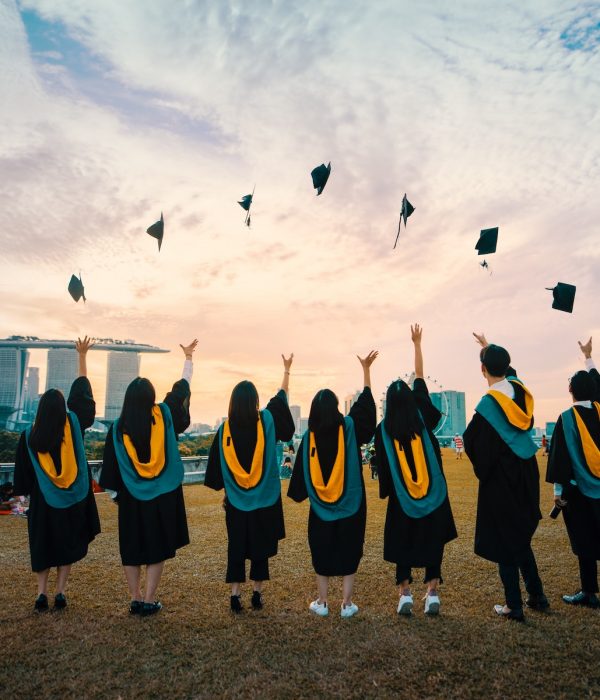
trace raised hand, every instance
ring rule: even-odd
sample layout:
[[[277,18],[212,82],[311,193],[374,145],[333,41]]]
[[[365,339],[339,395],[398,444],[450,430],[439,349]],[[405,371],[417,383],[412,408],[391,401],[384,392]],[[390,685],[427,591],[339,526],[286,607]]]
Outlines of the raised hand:
[[[88,350],[94,347],[94,342],[92,338],[90,338],[86,335],[82,341],[79,337],[75,343],[75,347],[77,352],[84,355],[86,354]]]
[[[189,345],[185,346],[180,343],[180,346],[184,353],[186,359],[191,359],[194,352],[198,343],[198,339],[194,339]]]
[[[590,337],[588,341],[584,344],[583,345],[581,341],[578,341],[579,346],[584,355],[585,358],[587,359],[591,358],[592,350],[592,337]]]
[[[284,367],[284,371],[289,372],[290,369],[293,362],[294,355],[292,352],[290,356],[291,357],[287,358],[282,354],[281,356],[283,361]]]
[[[474,332],[473,331],[473,336],[474,336],[478,344],[483,348],[487,347],[489,344],[485,337],[484,333],[478,334]]]
[[[420,343],[422,338],[422,332],[423,330],[418,323],[415,323],[414,328],[411,324],[411,339],[413,343]]]
[[[357,357],[362,365],[363,369],[368,369],[376,359],[378,355],[378,351],[370,351],[368,355],[364,359],[357,355]]]

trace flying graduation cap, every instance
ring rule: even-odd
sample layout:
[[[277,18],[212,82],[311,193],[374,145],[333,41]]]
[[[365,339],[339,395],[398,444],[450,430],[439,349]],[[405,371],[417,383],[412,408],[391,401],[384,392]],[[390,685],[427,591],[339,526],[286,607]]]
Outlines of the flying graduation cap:
[[[484,270],[488,271],[490,275],[492,274],[492,270],[490,267],[488,262],[484,259],[483,261],[479,263],[479,266]]]
[[[402,221],[403,221],[406,229],[407,219],[411,216],[415,209],[415,207],[409,202],[405,193],[402,200],[401,207],[400,216],[397,235],[393,248],[396,248],[397,243],[400,233]]]
[[[566,283],[559,282],[554,288],[545,288],[548,290],[553,292],[553,301],[552,308],[569,313],[572,313],[576,291],[576,286]]]
[[[329,178],[331,170],[331,162],[329,162],[328,165],[322,164],[316,167],[311,171],[311,175],[313,183],[313,187],[317,190],[317,197],[322,193]]]
[[[75,302],[78,302],[80,298],[83,298],[84,303],[86,302],[86,298],[84,292],[84,286],[81,279],[81,272],[79,277],[73,274],[68,285],[68,291],[71,296]]]
[[[158,240],[158,247],[159,251],[160,251],[163,238],[164,234],[164,221],[163,214],[161,211],[161,216],[160,220],[151,225],[147,230],[147,234],[154,238]]]
[[[252,203],[255,190],[254,186],[252,193],[244,196],[242,198],[238,203],[243,209],[247,212],[244,223],[249,227],[251,222],[250,212],[250,208]]]
[[[499,227],[494,228],[484,229],[480,231],[480,236],[475,248],[478,252],[478,255],[488,255],[496,252]]]

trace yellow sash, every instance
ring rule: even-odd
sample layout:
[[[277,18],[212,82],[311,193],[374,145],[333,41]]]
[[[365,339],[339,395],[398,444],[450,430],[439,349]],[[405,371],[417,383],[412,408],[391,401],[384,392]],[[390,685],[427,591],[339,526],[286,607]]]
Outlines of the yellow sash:
[[[152,416],[154,420],[151,427],[150,448],[150,458],[149,462],[141,462],[138,457],[137,452],[129,435],[123,433],[123,443],[137,473],[143,478],[151,479],[159,475],[164,468],[166,459],[165,442],[165,431],[162,413],[158,405],[154,405],[152,409]]]
[[[534,400],[532,395],[526,387],[521,384],[525,394],[525,413],[516,403],[516,402],[501,392],[491,389],[488,392],[499,404],[510,424],[521,430],[529,430],[533,416],[534,408]]]
[[[585,424],[581,418],[577,410],[573,408],[583,450],[585,461],[590,471],[596,478],[600,478],[600,450],[592,438]],[[599,418],[600,420],[600,403],[594,402]]]
[[[416,474],[416,480],[414,480],[404,451],[401,447],[399,441],[394,438],[394,444],[396,452],[405,484],[410,496],[415,499],[419,499],[426,496],[429,488],[429,475],[421,438],[418,434],[415,438],[411,439],[411,445]]]
[[[61,444],[61,472],[58,476],[54,462],[50,453],[38,453],[38,459],[40,466],[55,486],[59,488],[66,489],[70,487],[74,482],[78,473],[78,469],[72,436],[70,422],[67,417],[65,424],[63,440]]]
[[[328,483],[325,485],[319,459],[314,434],[311,430],[309,436],[309,461],[310,477],[314,488],[320,500],[326,503],[336,503],[341,498],[344,488],[345,446],[343,427],[340,424],[338,436],[338,448],[335,462]]]
[[[253,488],[260,482],[263,472],[263,463],[265,444],[264,429],[260,417],[257,423],[257,440],[252,460],[250,472],[246,472],[241,465],[237,456],[231,435],[229,424],[229,420],[226,420],[223,427],[222,448],[226,463],[236,482],[241,487],[247,489]]]

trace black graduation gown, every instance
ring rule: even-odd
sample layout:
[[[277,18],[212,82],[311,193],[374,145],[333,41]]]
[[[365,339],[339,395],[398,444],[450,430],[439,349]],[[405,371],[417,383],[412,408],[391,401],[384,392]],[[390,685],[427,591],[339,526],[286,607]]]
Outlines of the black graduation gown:
[[[380,498],[388,498],[384,535],[384,560],[406,567],[424,567],[436,564],[441,561],[444,545],[457,537],[457,533],[449,501],[447,496],[441,505],[428,515],[422,518],[412,518],[406,515],[398,501],[381,432],[382,426],[378,424],[375,435],[375,444],[378,461]],[[414,383],[413,394],[422,416],[443,474],[442,460],[438,441],[433,432],[439,421],[441,414],[431,401],[425,380],[417,378]],[[414,461],[410,441],[402,440],[401,444],[405,452],[409,466],[414,470]]]
[[[491,425],[479,413],[475,413],[463,436],[466,453],[473,465],[475,474],[479,482],[474,552],[478,555],[493,562],[516,566],[530,545],[541,516],[539,505],[540,494],[538,465],[535,456],[528,459],[521,459],[514,454]],[[525,409],[523,393],[517,386],[515,393],[515,399],[521,410]],[[517,375],[510,367],[507,374]]]
[[[559,416],[552,437],[546,475],[546,482],[562,484],[563,488],[562,498],[568,502],[562,511],[572,550],[575,555],[585,558],[600,560],[600,500],[585,496],[576,485],[570,484],[571,480],[577,481],[565,439],[562,416]],[[574,408],[582,419],[596,445],[600,445],[600,421],[595,407],[589,408],[575,406]]]
[[[123,482],[115,453],[113,432],[116,424],[113,424],[109,430],[104,448],[103,463],[100,479],[100,486],[117,492],[120,557],[124,566],[134,566],[154,564],[175,557],[177,549],[189,544],[189,537],[182,485],[174,490],[149,500],[139,500],[131,495]],[[182,432],[189,426],[190,420],[188,404],[190,392],[174,391],[168,392],[164,402],[169,406],[176,435]]]
[[[366,500],[362,466],[360,466],[360,474],[362,494],[361,504],[357,513],[349,517],[333,521],[324,521],[310,508],[308,523],[308,539],[314,571],[321,576],[342,576],[354,574],[357,570],[362,557],[366,522]],[[358,464],[362,465],[360,446],[371,441],[376,425],[376,408],[370,387],[366,387],[350,410],[349,415],[354,420]],[[315,435],[315,439],[325,484],[329,480],[337,454],[339,428],[335,427],[332,431]],[[288,496],[299,503],[308,498],[303,465],[303,454],[305,435],[302,440],[288,490]]]
[[[30,505],[28,513],[28,528],[32,570],[38,572],[52,567],[72,564],[86,557],[89,544],[101,530],[95,499],[92,488],[92,477],[88,466],[88,472],[90,485],[87,496],[83,501],[64,509],[51,507],[47,504],[39,487],[36,475],[29,454],[24,433],[22,433],[18,445],[15,460],[14,495],[30,495]],[[95,404],[90,383],[86,377],[79,377],[73,382],[67,402],[69,410],[77,415],[83,435],[86,428],[92,426],[95,416]],[[51,453],[55,466],[60,474],[61,466],[60,449]]]
[[[236,508],[227,499],[225,503],[225,514],[228,537],[228,557],[230,561],[238,561],[247,559],[259,561],[276,555],[278,550],[278,541],[286,537],[281,497],[271,506],[246,512]],[[293,437],[295,426],[284,390],[280,390],[269,402],[266,407],[273,417],[276,439],[286,442]],[[230,425],[233,440],[238,459],[243,469],[249,473],[256,444],[256,425],[240,427],[235,425]],[[205,486],[215,490],[222,490],[224,486],[217,433],[211,446],[205,477]]]

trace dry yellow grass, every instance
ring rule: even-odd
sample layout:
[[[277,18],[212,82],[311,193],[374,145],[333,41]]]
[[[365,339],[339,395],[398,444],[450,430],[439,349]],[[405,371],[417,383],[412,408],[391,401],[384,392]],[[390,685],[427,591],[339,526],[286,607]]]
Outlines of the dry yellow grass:
[[[472,554],[476,484],[469,461],[457,462],[449,451],[443,458],[460,539],[446,547],[441,617],[425,618],[420,601],[412,619],[399,619],[395,612],[396,598],[393,566],[382,561],[382,536],[386,505],[377,498],[377,483],[367,478],[368,517],[365,555],[358,573],[354,599],[361,609],[359,615],[347,621],[338,617],[339,583],[332,585],[330,618],[311,617],[306,606],[316,593],[306,538],[307,506],[284,499],[287,534],[271,567],[272,581],[265,587],[265,610],[234,617],[229,611],[229,592],[224,580],[226,541],[221,495],[197,485],[184,488],[192,543],[167,564],[159,593],[165,608],[158,616],[142,619],[127,614],[128,599],[118,556],[116,509],[106,496],[98,496],[103,532],[91,546],[88,558],[73,568],[68,590],[69,608],[64,612],[34,616],[35,578],[30,570],[25,519],[1,517],[0,616],[2,635],[0,662],[3,697],[272,697],[277,698],[395,696],[460,698],[503,697],[600,697],[598,611],[570,609],[560,601],[560,594],[578,589],[577,561],[570,551],[562,519],[554,522],[545,517],[534,539],[534,550],[552,607],[550,614],[529,613],[525,626],[495,618],[491,606],[503,598],[496,567]],[[551,489],[542,485],[542,512],[551,508]],[[244,602],[249,606],[250,584],[245,585]],[[545,471],[545,460],[540,457],[540,471]]]

